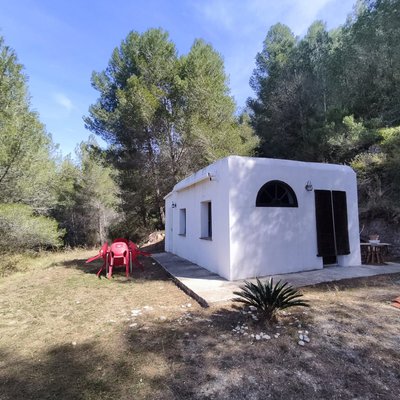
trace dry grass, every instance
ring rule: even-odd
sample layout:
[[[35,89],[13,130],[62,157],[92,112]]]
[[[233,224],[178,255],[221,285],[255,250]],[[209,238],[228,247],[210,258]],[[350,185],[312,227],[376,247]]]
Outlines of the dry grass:
[[[84,267],[84,260],[95,252],[79,251],[45,257],[41,265],[0,279],[0,399],[230,399],[340,399],[398,399],[400,395],[400,311],[390,306],[389,301],[400,294],[400,275],[354,280],[335,285],[322,285],[304,290],[305,297],[313,306],[304,313],[302,308],[280,317],[279,326],[261,327],[229,303],[203,309],[176,287],[151,259],[144,259],[146,271],[136,271],[133,279],[127,281],[122,272],[111,281],[95,278],[96,267]],[[248,323],[248,333],[281,333],[278,339],[256,341],[231,331],[240,322]],[[303,348],[297,344],[298,323],[310,332],[311,342]],[[141,309],[141,313],[135,317],[131,311]]]

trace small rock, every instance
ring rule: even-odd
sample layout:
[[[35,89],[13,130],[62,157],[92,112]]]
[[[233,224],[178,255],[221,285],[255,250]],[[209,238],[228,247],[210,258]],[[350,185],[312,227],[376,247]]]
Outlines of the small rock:
[[[160,320],[163,321],[165,321],[167,318],[164,316],[160,316]]]
[[[128,326],[132,328],[137,326],[139,324],[136,323],[132,323],[134,324],[131,324]]]
[[[298,330],[299,335],[300,334],[303,334],[303,330]]]
[[[190,337],[190,333],[186,332],[185,331],[184,336],[188,337],[189,335]]]
[[[187,306],[188,307],[190,308],[192,306],[191,303],[188,303]]]
[[[255,335],[256,340],[260,340],[261,338],[261,336],[257,334],[256,337]]]
[[[264,334],[263,339],[268,340],[272,339],[271,338],[271,336],[267,335],[265,335]]]
[[[257,307],[250,305],[249,308],[251,311],[257,311]]]
[[[310,338],[308,336],[304,336],[303,339],[303,341],[309,343],[310,342]]]
[[[304,332],[305,335],[308,335],[309,333],[306,329]]]
[[[256,321],[258,321],[258,317],[254,315],[252,315],[252,319]]]
[[[300,340],[304,340],[304,338],[303,334],[300,334],[299,337]]]
[[[251,334],[251,337],[254,338],[256,336],[253,334]]]
[[[78,343],[74,341],[70,344],[72,344],[72,346],[76,346],[77,344]]]
[[[305,345],[305,342],[301,340],[299,340],[298,343],[298,345],[303,346]]]

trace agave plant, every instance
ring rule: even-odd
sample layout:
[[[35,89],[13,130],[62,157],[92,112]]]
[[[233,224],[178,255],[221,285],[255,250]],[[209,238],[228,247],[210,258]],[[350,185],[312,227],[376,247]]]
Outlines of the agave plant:
[[[276,311],[295,306],[299,306],[310,307],[306,300],[299,300],[299,298],[303,296],[299,291],[295,289],[286,282],[278,281],[275,285],[272,278],[271,278],[263,283],[256,277],[257,284],[245,281],[243,286],[240,287],[241,291],[236,291],[233,293],[239,297],[233,299],[233,301],[242,303],[256,307],[268,321],[274,320],[276,317]]]

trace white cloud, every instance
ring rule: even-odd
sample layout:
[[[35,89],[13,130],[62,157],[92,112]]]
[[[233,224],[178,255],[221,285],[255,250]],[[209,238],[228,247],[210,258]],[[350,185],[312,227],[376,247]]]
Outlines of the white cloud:
[[[309,25],[315,20],[323,9],[336,0],[283,0],[279,1],[273,0],[249,0],[245,1],[231,0],[206,0],[196,4],[197,10],[210,22],[227,31],[243,34],[250,34],[262,28],[267,29],[270,25],[279,21],[288,24],[295,34],[300,35],[304,34]]]
[[[72,102],[65,94],[61,93],[55,93],[54,96],[54,98],[57,104],[61,106],[66,110],[69,112],[75,108]]]
[[[212,32],[212,42],[224,56],[226,71],[230,77],[231,92],[234,96],[239,106],[243,106],[247,97],[253,95],[248,83],[252,72],[255,66],[255,56],[262,48],[262,43],[270,27],[279,22],[288,26],[294,34],[301,37],[306,34],[308,27],[317,19],[329,21],[334,18],[336,23],[344,23],[347,13],[351,11],[353,0],[221,0],[205,0],[196,3],[195,8],[208,32]]]
[[[236,13],[232,12],[232,8],[227,1],[223,0],[219,0],[215,1],[204,1],[196,4],[195,6],[206,19],[221,26],[226,30],[231,31],[234,27],[234,21],[236,18]]]
[[[312,22],[316,20],[323,9],[335,0],[315,0],[311,1],[307,0],[293,0],[291,1],[285,1],[286,14],[283,18],[284,22],[289,26],[296,35],[301,35],[305,34],[307,29],[311,24]]]

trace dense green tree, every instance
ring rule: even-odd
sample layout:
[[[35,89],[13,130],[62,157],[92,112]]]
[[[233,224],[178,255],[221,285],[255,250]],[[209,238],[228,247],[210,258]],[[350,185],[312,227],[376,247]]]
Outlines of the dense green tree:
[[[71,157],[62,158],[56,154],[56,149],[41,123],[37,114],[31,110],[26,77],[14,51],[6,45],[0,36],[0,237],[0,251],[4,251],[45,248],[58,246],[62,237],[65,245],[94,245],[105,240],[108,233],[108,227],[117,216],[118,190],[112,170],[102,155],[95,151],[97,145],[93,137],[86,143],[82,143],[77,150],[77,161],[73,161]]]
[[[263,43],[263,49],[256,57],[256,66],[250,83],[257,96],[257,99],[249,99],[249,106],[252,112],[252,121],[255,131],[262,140],[261,145],[261,154],[267,156],[275,156],[289,159],[293,146],[290,145],[298,134],[297,117],[298,112],[297,107],[293,107],[301,79],[298,75],[293,75],[294,70],[291,60],[296,43],[296,39],[290,29],[284,25],[278,24],[271,27]]]
[[[104,242],[108,237],[108,228],[117,216],[116,210],[119,203],[118,196],[119,191],[116,183],[114,170],[108,165],[107,166],[103,156],[97,152],[93,151],[93,147],[98,147],[96,142],[92,136],[88,142],[81,143],[78,151],[80,171],[80,178],[75,187],[76,193],[76,210],[79,215],[79,221],[81,228],[78,230],[83,238],[80,243],[91,245]]]
[[[376,217],[384,217],[392,223],[400,223],[400,156],[400,127],[377,129],[376,134],[380,137],[376,145],[370,147],[367,151],[361,152],[355,156],[351,163],[352,167],[357,171],[360,203],[360,216],[364,219],[372,219]]]
[[[392,221],[400,216],[400,205],[398,196],[400,192],[399,167],[397,148],[397,127],[400,122],[400,77],[398,65],[400,65],[400,0],[360,0],[344,26],[328,32],[322,22],[317,21],[312,24],[303,38],[295,38],[288,27],[280,24],[271,27],[263,44],[263,48],[256,58],[256,67],[250,82],[256,97],[248,100],[252,125],[261,139],[260,155],[272,157],[351,164],[359,172],[360,208],[364,215],[384,215]]]
[[[343,131],[343,118],[350,115],[365,121],[379,118],[383,125],[393,125],[399,122],[400,96],[400,77],[397,66],[400,61],[400,0],[381,0],[360,3],[355,13],[342,28],[328,33],[323,23],[318,21],[312,24],[304,38],[296,40],[288,28],[279,24],[271,27],[265,39],[262,52],[257,55],[256,66],[251,82],[257,97],[249,100],[254,128],[263,141],[262,153],[268,156],[293,158],[322,161],[329,158],[325,152],[331,150],[325,144],[332,136]]]
[[[117,169],[123,209],[132,225],[129,230],[138,234],[134,227],[141,226],[150,229],[161,227],[164,219],[163,198],[177,181],[218,158],[231,154],[250,154],[257,142],[248,124],[234,116],[235,106],[229,92],[221,58],[209,45],[200,40],[196,40],[187,56],[178,57],[174,44],[170,41],[167,33],[158,29],[151,29],[142,34],[132,31],[113,53],[107,69],[99,73],[93,73],[92,80],[93,87],[99,91],[100,98],[89,110],[90,116],[84,119],[88,128],[108,142],[108,157]]]
[[[73,161],[70,157],[66,157],[60,164],[56,182],[57,192],[57,201],[52,215],[59,221],[61,227],[65,229],[64,243],[71,246],[82,245],[95,245],[102,243],[108,239],[108,228],[118,216],[117,209],[119,203],[117,186],[112,168],[105,163],[104,157],[95,150],[97,144],[92,136],[87,142],[82,142],[76,149],[77,161]]]
[[[55,172],[55,165],[51,154],[54,149],[50,136],[46,132],[36,113],[31,110],[26,83],[26,78],[22,71],[23,67],[18,62],[15,52],[4,44],[4,39],[0,36],[0,203],[22,203],[30,205],[39,212],[46,213],[54,202],[52,183]]]
[[[46,132],[37,115],[31,109],[23,67],[18,61],[14,50],[5,45],[4,39],[0,35],[0,238],[0,251],[9,251],[29,249],[59,245],[62,232],[58,230],[57,223],[54,219],[48,218],[55,204],[55,194],[54,179],[56,175],[56,168],[53,156],[54,147],[50,137]]]
[[[322,161],[324,156],[322,149],[330,131],[326,125],[328,106],[330,101],[329,84],[329,72],[330,54],[332,50],[332,41],[322,22],[318,21],[311,25],[305,37],[301,41],[297,40],[287,26],[278,24],[271,27],[264,42],[262,51],[256,56],[256,67],[250,82],[257,95],[256,99],[249,99],[248,104],[252,112],[252,123],[257,133],[262,139],[261,155],[275,157]]]
[[[359,2],[360,6],[354,17],[340,32],[340,45],[335,56],[340,59],[340,68],[336,77],[337,90],[339,91],[337,98],[342,100],[342,108],[348,110],[358,118],[362,118],[366,120],[379,117],[384,125],[394,125],[400,123],[400,116],[398,111],[400,107],[400,76],[398,66],[400,62],[400,0],[378,0],[369,2]]]

